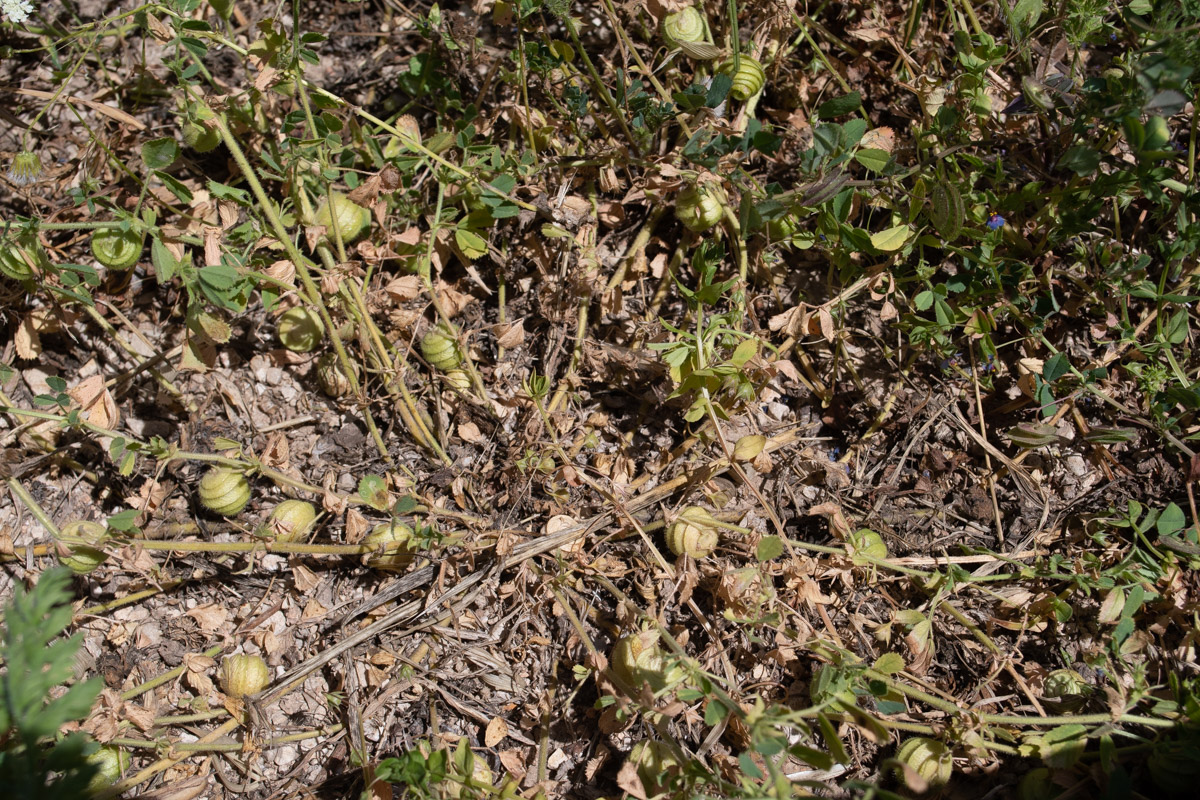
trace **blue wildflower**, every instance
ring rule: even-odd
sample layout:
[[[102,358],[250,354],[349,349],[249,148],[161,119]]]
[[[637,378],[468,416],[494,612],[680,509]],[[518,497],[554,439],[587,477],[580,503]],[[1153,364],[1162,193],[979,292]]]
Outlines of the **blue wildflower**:
[[[1002,227],[1003,227],[1006,222],[1005,218],[998,214],[993,213],[989,217],[986,224],[989,229],[993,231],[997,230]]]

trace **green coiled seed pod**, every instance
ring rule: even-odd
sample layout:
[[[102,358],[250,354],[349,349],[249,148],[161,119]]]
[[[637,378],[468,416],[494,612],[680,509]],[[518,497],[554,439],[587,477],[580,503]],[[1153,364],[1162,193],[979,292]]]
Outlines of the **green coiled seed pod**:
[[[93,235],[90,244],[93,255],[100,264],[111,269],[118,270],[129,269],[137,263],[143,250],[144,242],[143,235],[132,230],[125,231],[115,228],[98,229]]]
[[[281,502],[275,507],[267,521],[256,531],[256,535],[282,542],[298,541],[306,537],[311,530],[316,518],[316,510],[312,503],[295,499],[290,499]]]
[[[184,121],[181,127],[182,136],[186,145],[197,153],[208,153],[215,149],[221,142],[220,134],[216,129],[208,126],[203,123],[214,118],[214,113],[207,107],[199,103],[193,103],[188,107]]]
[[[261,657],[253,655],[236,654],[224,657],[221,666],[222,688],[227,695],[239,698],[259,692],[269,683],[270,675],[268,666]]]
[[[666,541],[669,549],[677,556],[685,555],[698,560],[706,557],[714,551],[719,542],[719,535],[714,519],[707,510],[700,506],[689,506],[683,510],[672,524],[667,528]]]
[[[457,341],[453,334],[440,326],[432,329],[420,340],[419,347],[422,356],[429,365],[435,369],[443,372],[447,372],[459,366],[462,361],[462,355],[459,349]]]
[[[277,326],[277,334],[284,347],[295,352],[309,352],[319,345],[324,335],[324,325],[320,317],[315,311],[303,306],[298,306],[287,311],[280,317]]]
[[[399,522],[378,524],[363,541],[364,545],[375,548],[381,552],[369,553],[365,559],[365,564],[370,567],[387,571],[403,571],[412,563],[416,547],[413,537],[413,530],[408,526]]]
[[[235,516],[243,510],[248,503],[251,495],[251,488],[248,480],[242,472],[224,467],[213,467],[201,478],[198,489],[200,501],[207,509],[224,516]]]
[[[723,218],[727,199],[725,192],[717,183],[705,182],[688,187],[681,191],[676,200],[676,215],[685,227],[694,232],[701,233],[712,228]]]
[[[333,238],[334,224],[343,243],[351,243],[367,232],[371,223],[371,214],[369,210],[355,203],[341,192],[331,192],[332,204],[332,213],[329,198],[322,201],[315,215],[315,224],[323,226],[329,231],[329,239]]]
[[[87,762],[96,767],[96,772],[87,787],[86,794],[90,796],[98,793],[117,782],[130,764],[130,755],[117,746],[103,746],[87,757]]]
[[[896,759],[911,768],[931,789],[948,783],[953,771],[953,758],[948,748],[940,741],[924,737],[912,737],[904,742],[897,751]],[[903,781],[905,776],[902,771],[900,776]],[[914,789],[918,787],[909,786]]]
[[[109,539],[108,529],[104,524],[92,521],[76,520],[63,525],[60,529],[59,542],[68,552],[59,556],[60,562],[78,575],[90,573],[109,557],[100,547]]]
[[[662,32],[664,40],[672,47],[679,47],[683,42],[696,43],[705,42],[706,30],[704,18],[696,8],[689,6],[680,11],[667,15],[662,21]]]
[[[33,280],[37,275],[35,267],[44,271],[49,263],[44,251],[33,237],[23,237],[16,241],[0,244],[0,273],[15,280],[22,281]]]
[[[316,377],[321,390],[330,397],[335,398],[343,397],[351,392],[353,388],[351,381],[341,364],[336,353],[326,353],[319,358],[316,365]],[[355,377],[358,377],[357,365],[351,364],[355,372]]]
[[[736,70],[734,68],[734,60],[727,61],[722,67],[722,71],[730,75],[732,82],[730,94],[733,98],[739,101],[744,101],[761,91],[765,83],[765,72],[760,62],[752,57],[741,55]]]

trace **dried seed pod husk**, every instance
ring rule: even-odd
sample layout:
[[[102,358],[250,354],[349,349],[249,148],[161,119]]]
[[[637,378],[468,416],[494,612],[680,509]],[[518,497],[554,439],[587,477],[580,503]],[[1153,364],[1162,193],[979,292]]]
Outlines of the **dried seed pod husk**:
[[[311,531],[316,519],[316,510],[312,503],[303,500],[289,499],[276,505],[268,519],[255,533],[260,536],[272,538],[277,541],[284,542],[297,541],[306,538]]]
[[[631,749],[627,762],[636,765],[638,775],[646,791],[646,796],[652,798],[664,793],[667,789],[671,777],[679,772],[681,765],[676,753],[666,743],[659,741],[642,741],[635,744]]]
[[[398,521],[377,525],[361,543],[380,552],[369,553],[365,558],[365,566],[388,571],[403,571],[412,563],[416,549],[412,528]]]
[[[761,91],[765,83],[765,73],[761,64],[758,60],[744,54],[739,56],[736,70],[732,59],[726,62],[720,70],[730,75],[732,82],[729,94],[738,101],[744,101]]]
[[[355,203],[342,193],[333,191],[329,198],[323,199],[315,215],[315,223],[325,227],[329,232],[328,237],[333,239],[334,224],[343,243],[349,243],[356,240],[366,233],[371,223],[371,215],[369,210]],[[331,199],[333,210],[331,214]]]
[[[418,345],[422,356],[428,364],[436,370],[447,372],[459,366],[462,361],[462,356],[456,339],[453,334],[439,325],[427,332]]]
[[[115,746],[107,745],[101,747],[87,757],[87,762],[95,767],[96,771],[88,785],[86,792],[89,796],[98,793],[117,782],[129,767],[131,758],[128,753]]]
[[[316,366],[316,377],[321,390],[327,395],[333,398],[343,397],[351,392],[353,388],[351,381],[342,367],[336,353],[329,352],[323,355],[318,360]],[[355,377],[358,377],[357,365],[351,364],[355,372]]]
[[[243,510],[249,501],[251,494],[250,484],[243,472],[223,467],[214,467],[204,474],[200,481],[198,490],[201,503],[208,509],[224,516],[235,516]]]
[[[684,509],[673,523],[667,528],[666,541],[669,549],[677,556],[687,555],[692,558],[698,560],[706,557],[712,553],[719,543],[719,535],[715,519],[701,506],[691,506]]]
[[[277,335],[284,347],[295,352],[309,352],[319,345],[324,335],[324,325],[320,317],[315,311],[303,306],[299,306],[288,310],[277,321]]]
[[[224,657],[221,667],[221,681],[223,692],[232,697],[242,697],[254,694],[266,687],[270,679],[269,667],[261,657],[253,655],[237,654]]]
[[[896,755],[896,759],[912,769],[926,784],[928,788],[935,788],[948,783],[953,771],[953,759],[950,750],[940,741],[924,737],[912,737],[901,744]],[[908,782],[903,771],[899,771],[900,778],[908,786]],[[909,789],[918,790],[923,787],[909,785]]]
[[[689,186],[680,192],[676,199],[676,215],[683,225],[691,231],[699,233],[709,230],[723,218],[728,199],[723,189],[716,183],[708,181],[698,184]]]
[[[110,538],[106,526],[100,522],[77,520],[65,524],[60,527],[59,543],[68,551],[58,557],[60,562],[76,574],[83,575],[91,572],[107,560],[108,556],[101,547]]]
[[[680,47],[682,43],[697,43],[706,41],[706,28],[704,19],[701,13],[693,6],[689,6],[679,11],[668,15],[662,21],[662,34],[665,41],[672,47]]]
[[[114,270],[125,270],[134,266],[140,258],[144,244],[144,235],[132,230],[122,230],[118,228],[106,228],[96,230],[91,237],[90,245],[93,255],[100,264]]]

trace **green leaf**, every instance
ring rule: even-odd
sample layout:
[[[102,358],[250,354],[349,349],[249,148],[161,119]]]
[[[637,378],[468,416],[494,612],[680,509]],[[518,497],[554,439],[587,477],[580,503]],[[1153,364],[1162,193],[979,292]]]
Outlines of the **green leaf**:
[[[1156,527],[1157,531],[1160,536],[1171,536],[1184,528],[1186,524],[1186,518],[1184,513],[1178,505],[1172,502],[1165,508],[1156,521]]]
[[[122,531],[130,531],[136,528],[135,521],[141,512],[136,509],[128,509],[111,516],[107,518],[107,524],[111,529]]]
[[[879,672],[888,675],[896,674],[904,669],[905,665],[903,657],[896,653],[885,653],[876,660],[874,664],[874,669]]]
[[[143,162],[152,170],[160,170],[168,168],[179,157],[180,147],[174,138],[160,138],[148,141],[143,144],[141,150]]]
[[[827,120],[853,112],[861,107],[861,94],[856,91],[841,97],[827,101],[818,107],[817,114],[820,119]]]
[[[1070,362],[1066,355],[1060,352],[1047,359],[1043,367],[1042,377],[1048,383],[1052,383],[1070,371]]]
[[[1095,172],[1101,161],[1101,154],[1090,147],[1080,145],[1068,149],[1059,160],[1058,166],[1072,171],[1081,176],[1089,175]]]
[[[751,339],[747,339],[742,341],[737,347],[731,357],[730,362],[737,367],[741,367],[758,353],[758,341]]]
[[[385,479],[381,476],[369,473],[361,478],[358,485],[358,495],[369,506],[379,511],[387,511],[388,492]]]
[[[891,161],[891,155],[884,150],[872,148],[865,148],[857,151],[854,157],[856,161],[866,168],[874,172],[882,172]]]
[[[251,205],[251,200],[250,196],[246,191],[212,180],[208,180],[207,186],[211,194],[218,199],[229,199],[243,205]]]
[[[782,555],[784,549],[782,540],[777,536],[769,536],[763,538],[759,543],[756,549],[756,557],[759,562],[763,562],[770,561]]]
[[[486,241],[477,234],[467,229],[461,228],[455,228],[455,241],[462,252],[468,259],[474,260],[487,254],[488,250]]]
[[[900,225],[872,234],[870,238],[871,244],[875,249],[885,252],[890,252],[900,249],[908,240],[911,232],[907,225]]]
[[[180,264],[168,248],[164,246],[158,237],[154,236],[151,240],[151,255],[157,278],[160,284],[169,283],[178,273]]]

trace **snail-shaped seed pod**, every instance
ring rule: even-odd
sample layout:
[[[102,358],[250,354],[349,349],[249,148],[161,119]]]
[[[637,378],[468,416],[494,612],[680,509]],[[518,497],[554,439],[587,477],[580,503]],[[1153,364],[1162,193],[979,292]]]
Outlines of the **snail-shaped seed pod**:
[[[90,245],[93,255],[100,264],[112,270],[125,270],[134,266],[140,258],[144,244],[144,235],[132,230],[122,230],[118,228],[103,228],[95,231],[91,238]]]
[[[706,29],[704,18],[696,8],[689,6],[679,11],[668,15],[662,21],[662,32],[664,40],[672,47],[680,47],[681,43],[699,43],[705,41]]]
[[[737,67],[735,71],[733,59],[728,61],[722,66],[722,71],[730,75],[732,80],[730,95],[738,101],[744,101],[759,92],[765,84],[765,73],[760,61],[746,55],[740,55]]]
[[[221,666],[221,682],[224,693],[232,697],[242,697],[256,693],[265,688],[270,679],[269,667],[261,657],[253,655],[236,654],[224,657]]]
[[[666,541],[669,548],[676,556],[686,555],[697,560],[707,557],[714,551],[719,542],[719,534],[713,517],[701,506],[691,506],[684,509],[673,523],[667,528]]]
[[[245,475],[240,471],[222,467],[215,467],[206,472],[200,481],[198,491],[201,503],[208,509],[218,514],[229,517],[235,516],[243,510],[249,501],[251,494],[250,484]]]
[[[471,380],[469,375],[465,370],[459,369],[453,369],[446,372],[442,377],[445,384],[448,388],[462,392],[469,391],[471,384]]]
[[[316,510],[312,503],[300,500],[291,499],[283,501],[276,505],[268,519],[255,533],[259,536],[281,542],[290,542],[304,539],[311,530],[316,518]]]
[[[613,647],[610,659],[611,670],[616,676],[631,686],[638,687],[645,681],[650,683],[652,687],[658,688],[662,685],[663,655],[657,644],[657,634],[651,631],[621,637]]]
[[[207,153],[215,149],[221,142],[220,134],[217,130],[204,124],[205,121],[212,120],[215,115],[208,107],[199,103],[193,103],[187,108],[181,129],[183,140],[189,148],[198,153]]]
[[[634,745],[626,762],[636,765],[637,773],[645,788],[647,797],[656,797],[665,790],[672,775],[679,772],[681,766],[677,756],[667,743],[659,741],[641,741]]]
[[[897,751],[896,759],[914,771],[931,788],[942,786],[948,783],[953,771],[953,759],[950,750],[940,741],[924,737],[912,737],[904,742]],[[901,770],[900,776],[903,781],[904,775]]]
[[[91,796],[98,793],[115,783],[130,766],[130,755],[116,746],[107,745],[101,747],[93,753],[87,757],[87,762],[97,769],[85,792],[85,796]]]
[[[323,355],[318,359],[316,366],[316,374],[318,385],[327,396],[334,398],[342,397],[350,393],[353,388],[351,381],[341,364],[336,353],[331,352]],[[355,377],[358,377],[357,366],[352,362],[351,366],[355,373]]]
[[[459,349],[457,341],[454,335],[439,325],[426,333],[419,343],[419,348],[422,356],[429,365],[438,371],[447,372],[459,366],[462,361],[462,355]]]
[[[43,271],[49,266],[49,259],[34,237],[22,237],[15,241],[0,244],[0,273],[15,280],[22,281],[32,280],[38,276],[35,267]]]
[[[684,226],[694,232],[701,233],[710,229],[723,218],[727,200],[725,192],[716,182],[705,182],[689,186],[680,192],[676,199],[676,215]]]
[[[66,554],[60,554],[59,561],[77,575],[89,574],[109,557],[101,548],[109,536],[107,528],[104,524],[92,521],[77,520],[61,525],[58,541],[66,550]]]
[[[324,325],[320,317],[315,311],[303,306],[298,306],[287,311],[280,317],[277,326],[277,334],[284,347],[295,352],[309,352],[319,345],[324,335]]]
[[[383,551],[368,554],[365,559],[365,564],[370,567],[387,571],[403,571],[412,563],[416,545],[413,539],[413,530],[408,526],[399,522],[378,524],[363,541],[363,544]]]
[[[369,210],[355,203],[341,192],[331,192],[332,206],[329,198],[323,199],[315,215],[315,223],[325,227],[329,233],[329,239],[333,238],[334,224],[343,243],[351,243],[367,232],[371,223],[371,215]]]

